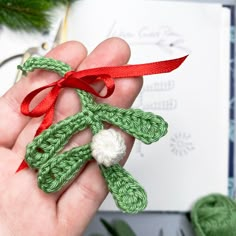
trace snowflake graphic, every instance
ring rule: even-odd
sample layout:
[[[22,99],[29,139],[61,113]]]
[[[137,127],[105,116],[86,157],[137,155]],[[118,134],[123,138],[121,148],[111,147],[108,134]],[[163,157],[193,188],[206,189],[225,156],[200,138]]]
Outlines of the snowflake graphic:
[[[185,156],[189,154],[189,152],[190,152],[195,149],[192,140],[191,135],[187,133],[183,132],[178,132],[173,135],[170,140],[170,146],[171,152],[175,154],[177,156]]]

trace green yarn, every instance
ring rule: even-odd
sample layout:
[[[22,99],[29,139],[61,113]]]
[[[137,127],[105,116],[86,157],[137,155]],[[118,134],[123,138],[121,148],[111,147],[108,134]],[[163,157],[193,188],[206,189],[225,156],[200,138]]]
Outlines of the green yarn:
[[[51,125],[50,129],[45,130],[42,134],[34,138],[33,142],[27,145],[26,154],[25,158],[30,167],[34,169],[38,169],[44,164],[51,158],[62,150],[74,133],[81,131],[88,127],[88,119],[81,119],[85,116],[83,113],[79,113],[72,117],[66,119],[62,121],[55,125]]]
[[[128,172],[123,169],[120,165],[117,164],[107,168],[101,165],[100,167],[102,171],[102,173],[108,185],[108,188],[112,195],[118,207],[126,212],[132,213],[136,213],[143,210],[146,207],[147,203],[147,198],[146,194],[144,190],[139,184]]]
[[[193,225],[195,231],[197,236],[236,236],[236,202],[229,198],[220,194],[212,194],[198,200],[194,206],[191,213],[191,217]]]
[[[26,72],[31,72],[35,70],[36,69],[42,69],[55,72],[59,74],[60,76],[64,76],[65,73],[71,70],[71,68],[69,65],[62,62],[58,60],[50,59],[52,58],[38,57],[31,57],[22,65],[18,65],[17,68],[21,70],[25,76],[28,73]]]
[[[59,190],[63,187],[65,183],[67,183],[76,176],[76,174],[80,171],[87,161],[92,160],[90,145],[85,145],[83,146],[74,148],[70,150],[52,158],[40,167],[38,175],[38,183],[40,187],[43,191],[48,193],[55,192]]]
[[[146,144],[150,144],[157,141],[167,133],[167,124],[163,118],[150,112],[144,112],[139,109],[123,109],[115,107],[112,107],[106,104],[100,104],[99,109],[98,115],[102,121],[112,124],[118,127],[141,141]]]
[[[81,131],[89,128],[94,136],[105,127],[102,123],[106,122],[116,126],[131,135],[145,143],[150,144],[158,140],[166,134],[168,125],[163,118],[155,114],[137,109],[123,109],[111,106],[107,104],[99,104],[95,102],[91,94],[81,90],[77,90],[81,102],[82,108],[81,112],[67,118],[53,125],[36,137],[27,147],[25,159],[31,168],[38,170],[38,186],[46,193],[54,192],[59,190],[74,178],[86,163],[93,158],[90,143],[63,152],[63,149],[73,135]],[[99,165],[102,174],[117,205],[123,212],[132,213],[136,213],[144,209],[147,204],[147,199],[146,192],[134,178],[118,164],[107,167]],[[54,59],[41,57],[27,59],[23,66],[19,67],[25,74],[36,69],[42,69],[55,72],[62,76],[67,72],[71,70],[70,66]]]

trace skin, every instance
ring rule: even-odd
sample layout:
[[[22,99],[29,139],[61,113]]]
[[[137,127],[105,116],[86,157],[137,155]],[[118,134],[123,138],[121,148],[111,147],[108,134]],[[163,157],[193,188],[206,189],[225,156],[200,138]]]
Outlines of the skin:
[[[90,162],[70,185],[59,192],[51,194],[46,194],[38,188],[37,183],[36,173],[30,169],[26,169],[15,174],[15,172],[24,157],[26,145],[31,142],[42,118],[36,118],[32,119],[21,114],[20,109],[20,105],[24,97],[31,91],[39,87],[52,82],[60,78],[56,74],[49,72],[38,70],[23,78],[0,98],[0,203],[0,234],[5,236],[12,235],[20,236],[26,235],[30,236],[45,235],[56,236],[60,235],[65,236],[82,235],[90,221],[105,198],[107,194],[107,188],[105,183],[95,162]],[[98,45],[90,55],[87,55],[86,49],[81,43],[73,41],[65,43],[55,48],[48,53],[47,56],[68,63],[74,70],[78,70],[95,67],[104,66],[113,66],[126,64],[130,56],[130,49],[126,42],[118,38],[111,38]],[[112,96],[106,99],[105,102],[116,106],[126,108],[130,107],[139,93],[142,86],[142,79],[117,79],[115,91]],[[55,123],[70,115],[77,113],[80,109],[80,105],[78,97],[72,89],[64,89],[59,97],[56,108]],[[67,149],[87,143],[91,140],[91,132],[85,131],[80,134],[73,137],[65,149]],[[132,147],[134,141],[132,137],[122,131],[116,130],[121,133],[125,140],[127,148],[127,154],[121,164],[124,164]],[[101,84],[96,84],[96,89],[102,93],[105,92]],[[36,104],[43,96],[43,92],[35,100]],[[95,99],[99,102],[103,102],[103,99]]]

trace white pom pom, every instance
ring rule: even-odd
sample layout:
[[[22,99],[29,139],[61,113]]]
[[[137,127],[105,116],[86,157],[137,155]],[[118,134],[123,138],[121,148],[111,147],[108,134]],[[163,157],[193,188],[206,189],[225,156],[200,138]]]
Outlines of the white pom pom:
[[[109,129],[105,130],[101,130],[100,132],[93,136],[92,143],[91,142],[92,155],[96,161],[100,164],[102,164],[108,167],[119,162],[125,155],[126,151],[126,148],[124,140],[120,134],[121,133],[119,133],[113,129]]]

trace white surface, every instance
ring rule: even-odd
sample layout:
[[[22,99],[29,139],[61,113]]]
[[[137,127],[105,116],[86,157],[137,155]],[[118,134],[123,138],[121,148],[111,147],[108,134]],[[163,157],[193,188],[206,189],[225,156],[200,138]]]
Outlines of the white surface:
[[[172,74],[146,77],[143,91],[135,105],[147,111],[152,111],[164,117],[169,122],[169,131],[166,137],[151,146],[137,144],[125,168],[129,170],[147,190],[149,203],[146,210],[181,211],[189,210],[193,202],[198,198],[208,193],[217,192],[227,194],[228,166],[228,100],[229,96],[228,83],[229,77],[228,72],[229,56],[226,44],[229,40],[229,29],[223,27],[224,23],[229,26],[229,12],[225,12],[219,4],[176,3],[164,1],[108,1],[102,0],[98,1],[84,0],[76,3],[71,13],[69,25],[76,22],[80,25],[69,32],[69,38],[82,41],[91,51],[99,42],[108,37],[117,36],[124,38],[131,46],[132,54],[131,63],[141,63],[178,57],[190,53],[189,57],[181,67]],[[116,210],[113,200],[109,196],[100,209],[105,210]],[[170,47],[171,43],[176,45]]]

